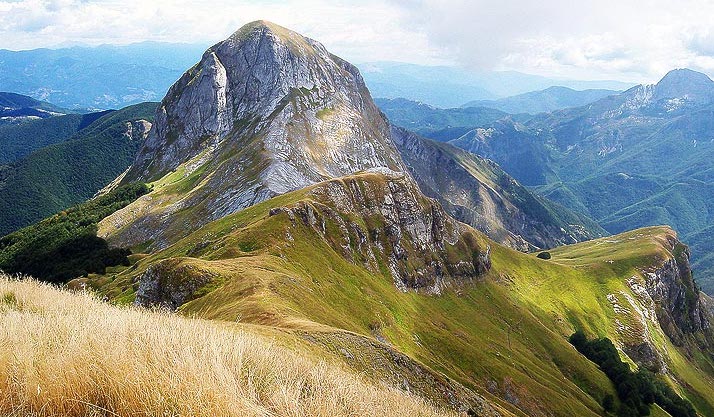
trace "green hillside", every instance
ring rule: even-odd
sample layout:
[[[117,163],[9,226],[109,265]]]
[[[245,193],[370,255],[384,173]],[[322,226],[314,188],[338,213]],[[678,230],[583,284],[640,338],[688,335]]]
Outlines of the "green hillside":
[[[83,115],[76,114],[59,116],[38,120],[34,120],[19,124],[9,125],[0,125],[0,164],[7,164],[22,158],[36,150],[49,145],[67,140],[81,130],[106,113],[102,112]]]
[[[127,134],[127,123],[139,120],[152,120],[156,103],[146,103],[107,113],[86,126],[82,126],[88,116],[63,116],[31,123],[35,130],[46,126],[35,123],[52,123],[68,117],[77,119],[70,123],[70,131],[80,126],[84,127],[68,139],[42,148],[13,163],[0,172],[0,231],[3,235],[30,224],[70,206],[86,200],[117,177],[131,164],[142,140]],[[55,132],[55,126],[47,127],[48,131]]]
[[[667,367],[666,379],[704,414],[714,411],[714,370],[710,359],[691,347],[709,337],[706,332],[688,333],[675,345],[655,319],[641,315],[648,303],[630,279],[642,280],[643,271],[655,271],[679,252],[674,233],[669,228],[651,228],[553,250],[550,262],[507,249],[477,234],[477,247],[488,248],[492,265],[485,275],[475,280],[453,281],[439,294],[397,290],[389,269],[364,267],[355,248],[343,253],[338,217],[349,219],[369,236],[379,219],[338,210],[322,197],[321,185],[282,195],[211,223],[161,252],[133,256],[135,265],[73,282],[89,285],[121,304],[134,301],[145,280],[157,280],[180,313],[210,319],[270,325],[307,333],[316,344],[355,353],[350,366],[367,367],[372,349],[347,337],[344,331],[383,341],[436,371],[491,399],[517,415],[593,416],[604,415],[599,402],[614,390],[607,377],[568,343],[567,337],[578,328],[593,336],[608,336],[624,351],[648,342]],[[100,223],[100,234],[107,233],[107,226],[121,223],[136,210],[151,210],[144,198]],[[307,205],[314,209],[316,218],[330,218],[322,232],[289,213]],[[151,201],[180,188],[183,179],[174,176],[173,180],[155,183]],[[354,180],[367,190],[383,181],[377,176],[356,176]],[[630,303],[630,309],[618,308],[620,303]]]
[[[697,280],[708,294],[714,292],[714,263],[708,253],[702,250],[706,245],[704,231],[711,231],[714,172],[711,162],[714,157],[714,144],[711,133],[714,128],[714,82],[704,74],[684,69],[671,71],[656,84],[638,86],[624,92],[606,97],[586,105],[538,115],[521,122],[505,119],[455,129],[447,122],[433,124],[425,135],[452,144],[495,161],[507,172],[523,184],[534,188],[546,198],[590,217],[612,234],[635,228],[667,224],[673,227],[684,242],[691,244],[694,255]],[[402,112],[401,125],[419,124],[422,119],[419,114]]]

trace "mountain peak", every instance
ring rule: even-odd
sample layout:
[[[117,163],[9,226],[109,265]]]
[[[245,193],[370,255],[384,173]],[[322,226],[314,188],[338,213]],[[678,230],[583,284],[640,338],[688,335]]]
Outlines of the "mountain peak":
[[[214,45],[203,54],[201,61],[188,70],[169,90],[156,113],[156,124],[122,182],[142,181],[151,182],[170,176],[180,182],[193,177],[181,196],[166,196],[168,200],[180,199],[171,211],[191,206],[196,217],[208,221],[219,218],[269,198],[322,181],[374,168],[387,168],[401,173],[406,169],[391,139],[388,123],[374,103],[359,72],[354,66],[331,54],[319,43],[270,22],[258,21],[245,25],[227,39]],[[168,224],[153,227],[168,236],[181,235],[180,231],[166,231]],[[181,175],[171,174],[181,170]]]
[[[322,45],[291,30],[274,23],[264,20],[258,20],[246,24],[240,28],[228,38],[217,45],[225,44],[239,46],[244,42],[254,39],[259,39],[263,41],[267,41],[268,45],[275,43],[280,43],[290,47],[295,52],[305,54],[315,53],[315,48],[324,49]]]
[[[686,68],[679,68],[669,71],[658,83],[658,85],[667,84],[667,83],[685,81],[694,81],[711,83],[714,82],[706,74]]]
[[[698,101],[703,99],[709,100],[714,92],[714,82],[705,74],[688,69],[676,69],[667,73],[655,86],[655,95],[657,99],[687,97]]]

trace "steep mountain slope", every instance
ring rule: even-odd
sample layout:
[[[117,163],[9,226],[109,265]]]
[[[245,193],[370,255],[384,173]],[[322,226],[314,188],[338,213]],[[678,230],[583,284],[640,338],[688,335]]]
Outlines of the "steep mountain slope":
[[[80,116],[70,115],[24,124],[28,129],[32,123],[33,130],[44,128],[47,138],[57,139],[58,143],[44,147],[4,167],[0,173],[0,235],[4,235],[87,199],[111,182],[130,165],[150,128],[156,103],[147,103],[115,111]],[[76,133],[69,135],[72,130],[80,128]],[[67,131],[54,128],[67,127]],[[72,118],[65,124],[64,118]],[[69,137],[63,137],[65,132]]]
[[[151,240],[154,247],[164,247],[189,232],[185,224],[188,220],[196,227],[276,195],[324,180],[372,168],[382,168],[401,172],[406,171],[391,140],[388,124],[372,101],[359,73],[352,65],[328,53],[321,44],[271,23],[256,22],[245,26],[229,38],[207,50],[201,61],[187,72],[172,86],[157,112],[156,123],[123,182],[164,180],[130,224],[121,228],[113,239],[128,246]],[[188,178],[181,189],[171,183]]]
[[[449,143],[475,154],[484,156],[497,162],[507,172],[525,185],[531,186],[544,184],[554,180],[556,174],[552,166],[553,152],[545,145],[539,136],[524,124],[508,119],[503,119],[484,127],[480,127],[469,131],[448,141]]]
[[[407,172],[393,143],[395,133],[375,106],[356,69],[325,51],[318,43],[270,23],[256,23],[247,26],[208,50],[201,61],[190,70],[172,87],[157,113],[157,123],[122,182],[161,180],[152,195],[143,199],[145,205],[133,212],[135,217],[122,219],[106,237],[119,246],[135,246],[148,242],[153,247],[162,248],[189,232],[188,220],[196,227],[281,193],[301,188],[324,179],[380,167],[399,172]],[[523,189],[499,195],[500,205],[519,205],[519,215],[506,221],[485,203],[470,201],[470,214],[462,213],[471,225],[479,225],[493,237],[523,250],[533,247],[550,247],[599,235],[603,231],[560,209],[546,208]],[[452,190],[431,188],[432,195],[448,194]],[[503,203],[504,198],[529,201]],[[451,205],[446,208],[453,214],[458,209]],[[473,172],[487,166],[471,166]],[[471,172],[465,181],[474,180]],[[454,110],[468,114],[472,111]]]
[[[669,223],[676,228],[685,242],[692,241],[696,266],[695,274],[705,291],[714,291],[714,264],[702,249],[702,233],[711,223],[711,185],[714,178],[711,161],[714,156],[714,145],[711,134],[714,111],[714,83],[705,75],[689,70],[673,70],[655,85],[638,86],[617,95],[612,95],[585,106],[557,111],[520,123],[504,119],[457,136],[461,132],[442,138],[455,145],[493,160],[524,185],[536,187],[546,197],[592,218],[612,234],[639,227]]]
[[[607,233],[591,220],[570,211],[532,193],[499,168],[495,163],[450,145],[429,140],[394,126],[392,136],[410,172],[426,195],[438,199],[447,211],[457,219],[474,227],[498,242],[524,252],[538,248],[549,248],[602,236]]]
[[[632,87],[633,84],[611,81],[588,81],[550,78],[513,71],[476,71],[457,67],[443,66],[428,66],[396,62],[370,62],[359,66],[374,97],[394,99],[402,97],[440,107],[449,108],[457,107],[473,100],[492,100],[501,97],[507,97],[543,89],[556,85],[578,90],[597,89],[623,90]]]
[[[474,107],[486,107],[500,110],[504,112],[514,114],[525,113],[534,114],[551,112],[555,110],[582,106],[596,101],[607,96],[619,93],[619,91],[602,89],[574,90],[570,88],[558,86],[553,86],[546,89],[526,93],[494,100],[477,100],[466,103],[461,106],[465,108]],[[471,126],[478,126],[477,123]]]
[[[448,223],[438,228],[440,216],[414,213],[434,213],[434,203],[386,190],[409,190],[407,178],[373,173],[333,180],[276,197],[207,225],[164,250],[144,255],[135,266],[75,281],[72,285],[88,285],[115,300],[143,305],[161,305],[204,318],[262,324],[298,330],[311,342],[340,353],[357,369],[372,368],[373,348],[360,337],[378,339],[518,415],[541,416],[604,415],[598,403],[613,388],[594,366],[575,352],[565,338],[579,327],[592,335],[609,336],[632,360],[661,371],[705,415],[714,409],[713,377],[710,324],[689,274],[685,249],[668,228],[648,229],[556,250],[552,262],[505,249],[472,230],[468,239],[451,246]],[[419,247],[439,246],[439,235],[444,249],[424,253]],[[460,265],[470,268],[465,274],[453,270]],[[428,246],[411,246],[421,238]]]

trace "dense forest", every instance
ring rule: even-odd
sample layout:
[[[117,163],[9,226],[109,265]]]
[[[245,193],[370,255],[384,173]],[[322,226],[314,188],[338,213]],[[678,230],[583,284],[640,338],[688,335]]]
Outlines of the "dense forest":
[[[570,341],[576,349],[590,360],[596,363],[615,385],[620,402],[620,406],[616,409],[613,397],[605,397],[601,403],[607,412],[614,412],[619,417],[637,417],[650,415],[650,405],[656,404],[666,411],[673,417],[697,417],[696,412],[691,404],[682,398],[664,381],[645,369],[641,368],[635,372],[630,369],[629,365],[621,360],[617,350],[611,340],[607,338],[588,340],[583,331],[578,331],[570,337]]]
[[[87,202],[65,210],[37,223],[0,238],[0,270],[9,273],[26,274],[45,281],[56,283],[62,283],[79,276],[84,276],[90,273],[104,273],[107,266],[126,264],[130,250],[118,248],[109,248],[105,240],[97,237],[97,225],[100,220],[127,205],[150,190],[145,184],[137,183],[121,187]]]

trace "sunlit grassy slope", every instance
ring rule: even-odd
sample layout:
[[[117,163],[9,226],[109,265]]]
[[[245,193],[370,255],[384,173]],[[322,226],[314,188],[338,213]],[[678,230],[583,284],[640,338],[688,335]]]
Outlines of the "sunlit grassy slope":
[[[477,282],[453,283],[451,289],[438,296],[396,290],[388,271],[372,272],[338,254],[327,241],[301,222],[291,221],[286,214],[269,215],[270,208],[294,205],[301,201],[316,203],[309,189],[283,195],[212,223],[162,251],[144,256],[133,267],[83,281],[119,302],[132,302],[138,285],[136,279],[151,265],[169,258],[176,265],[190,265],[180,270],[214,278],[178,309],[182,313],[209,319],[255,323],[310,332],[326,328],[345,330],[383,340],[426,365],[490,397],[515,414],[534,416],[587,416],[604,415],[599,403],[604,395],[614,393],[608,378],[570,346],[566,338],[578,327],[595,336],[609,336],[619,347],[637,340],[637,331],[647,327],[651,340],[664,355],[672,383],[706,415],[713,412],[714,382],[710,361],[702,357],[689,357],[672,344],[653,320],[643,321],[636,308],[616,313],[608,294],[623,303],[640,302],[627,283],[627,279],[641,276],[640,270],[660,263],[669,254],[661,243],[674,233],[668,228],[651,228],[628,234],[558,249],[550,262],[498,246],[481,235],[481,246],[491,248],[492,270]],[[181,178],[154,191],[160,195],[180,188]],[[625,323],[629,332],[618,328],[617,323]],[[345,215],[353,222],[366,221]],[[185,274],[179,279],[193,279]]]
[[[421,416],[448,416],[448,412],[435,409],[416,397],[358,375],[297,337],[275,329],[185,318],[165,313],[111,306],[87,294],[70,293],[31,280],[17,281],[0,275],[0,414],[4,416],[362,416],[370,415]]]

